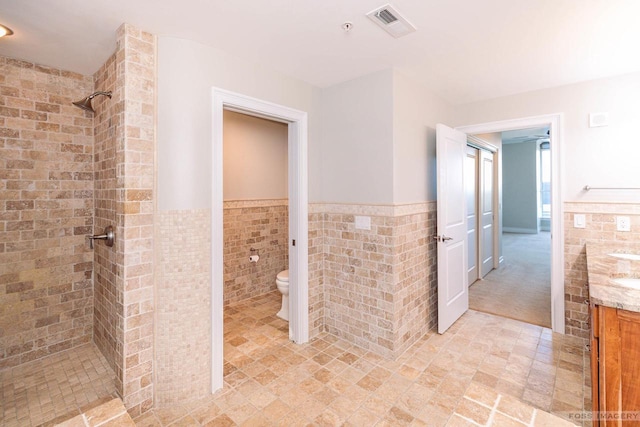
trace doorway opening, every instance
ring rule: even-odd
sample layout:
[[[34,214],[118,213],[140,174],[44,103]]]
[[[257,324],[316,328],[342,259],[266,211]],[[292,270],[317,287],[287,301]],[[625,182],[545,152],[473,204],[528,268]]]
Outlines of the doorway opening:
[[[223,177],[224,151],[223,119],[225,110],[287,124],[287,176],[289,203],[287,251],[288,255],[289,283],[289,339],[297,343],[307,342],[309,338],[308,311],[308,212],[307,163],[307,113],[276,104],[216,88],[212,88],[213,106],[212,197],[211,272],[212,293],[211,322],[211,384],[212,392],[222,388],[224,380],[224,231],[223,223],[224,213]]]
[[[482,253],[491,251],[491,241],[483,238],[487,233],[482,233],[473,241],[475,236],[472,218],[477,218],[479,232],[484,230],[486,221],[482,220],[489,208],[486,200],[490,199],[492,187],[487,181],[485,169],[490,168],[491,163],[486,160],[489,154],[481,148],[468,147],[467,154],[469,184],[467,188],[468,200],[475,198],[475,205],[469,206],[469,238],[470,308],[546,327],[551,327],[550,254],[550,164],[548,127],[501,132],[488,135],[500,143],[502,155],[502,232],[496,234],[503,251],[498,255],[500,261],[495,270],[485,267],[490,256]],[[478,263],[472,258],[475,243]],[[483,215],[474,216],[475,210]],[[468,144],[473,145],[473,138]]]
[[[550,301],[550,325],[555,332],[564,333],[565,326],[564,309],[563,248],[562,201],[560,190],[560,179],[561,113],[543,116],[494,122],[457,128],[457,129],[468,134],[487,134],[534,128],[539,129],[543,128],[549,131],[536,140],[534,150],[536,154],[534,170],[536,177],[533,190],[534,206],[534,220],[532,228],[536,233],[540,232],[542,237],[549,236],[548,244],[549,252],[546,258],[550,266],[550,288],[547,294]],[[506,179],[503,168],[498,174],[497,196],[499,201],[497,211],[499,220],[498,221],[497,237],[500,243],[496,245],[499,252],[498,260],[504,263],[504,255],[516,245],[518,240],[510,238],[519,236],[503,236],[503,231],[516,231],[525,234],[516,227],[505,230],[505,219],[504,186]],[[533,253],[523,253],[519,258],[531,261],[544,255]],[[504,147],[499,151],[500,163],[505,167]],[[543,145],[539,139],[547,139],[550,144]],[[516,300],[526,297],[518,293]],[[537,248],[544,247],[544,243],[540,243]],[[547,226],[551,232],[543,231]],[[529,242],[530,247],[536,246]],[[542,171],[543,162],[545,167]]]

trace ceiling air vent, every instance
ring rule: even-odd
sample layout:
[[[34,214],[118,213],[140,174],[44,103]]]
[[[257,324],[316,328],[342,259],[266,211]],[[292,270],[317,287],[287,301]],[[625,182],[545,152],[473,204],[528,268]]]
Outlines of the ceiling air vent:
[[[387,4],[378,8],[366,14],[370,19],[394,37],[398,38],[417,30],[410,22],[400,15],[401,14],[390,5]]]

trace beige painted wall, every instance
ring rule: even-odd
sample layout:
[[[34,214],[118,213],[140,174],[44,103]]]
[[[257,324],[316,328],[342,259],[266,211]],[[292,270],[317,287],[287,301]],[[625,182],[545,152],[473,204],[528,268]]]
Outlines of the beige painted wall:
[[[393,132],[392,111],[393,105],[392,70],[385,70],[327,88],[322,91],[322,197],[322,201],[345,203],[370,203],[377,204],[393,202]],[[318,161],[310,157],[310,162]]]
[[[596,191],[586,192],[582,190],[585,185],[618,187],[625,186],[637,186],[640,181],[640,171],[637,160],[640,156],[640,145],[635,141],[638,130],[638,113],[640,109],[640,73],[626,75],[520,94],[456,107],[453,125],[459,126],[554,113],[564,113],[561,174],[564,201],[638,201],[638,192],[624,191]],[[589,113],[608,112],[610,116],[610,124],[606,127],[588,128]]]
[[[408,77],[396,70],[393,75],[393,202],[399,204],[436,200],[436,136],[435,127],[437,123],[449,124],[454,110],[445,102]]]
[[[268,120],[226,110],[223,117],[223,138],[224,142],[223,151],[223,192],[225,200],[274,199],[288,199],[288,186],[287,181],[288,171],[287,154],[288,142],[287,138],[288,126],[283,123]]]
[[[322,93],[322,201],[349,203],[402,204],[435,200],[435,125],[440,122],[445,123],[451,120],[453,110],[448,104],[405,75],[397,70],[384,70],[325,89]]]
[[[310,201],[318,200],[319,194],[320,174],[319,113],[319,89],[306,83],[248,61],[236,58],[226,52],[191,41],[167,37],[158,37],[158,210],[196,209],[211,208],[212,87],[216,87],[304,111],[309,113],[309,160],[309,169]]]

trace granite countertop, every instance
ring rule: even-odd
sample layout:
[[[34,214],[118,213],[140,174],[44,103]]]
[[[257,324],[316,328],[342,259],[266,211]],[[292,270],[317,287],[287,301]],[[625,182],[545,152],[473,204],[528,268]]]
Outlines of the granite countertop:
[[[589,298],[592,303],[609,307],[618,308],[631,311],[640,312],[640,244],[618,242],[614,244],[607,244],[587,243],[586,249],[587,253],[587,263],[589,290]],[[625,279],[638,279],[638,282],[629,281],[625,284]]]

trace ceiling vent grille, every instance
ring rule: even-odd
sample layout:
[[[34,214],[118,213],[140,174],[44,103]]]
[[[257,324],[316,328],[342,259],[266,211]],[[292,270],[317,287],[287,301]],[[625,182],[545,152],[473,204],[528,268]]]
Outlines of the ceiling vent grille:
[[[394,37],[398,38],[408,34],[416,30],[416,28],[396,10],[391,5],[387,4],[377,8],[366,14],[370,19]]]

